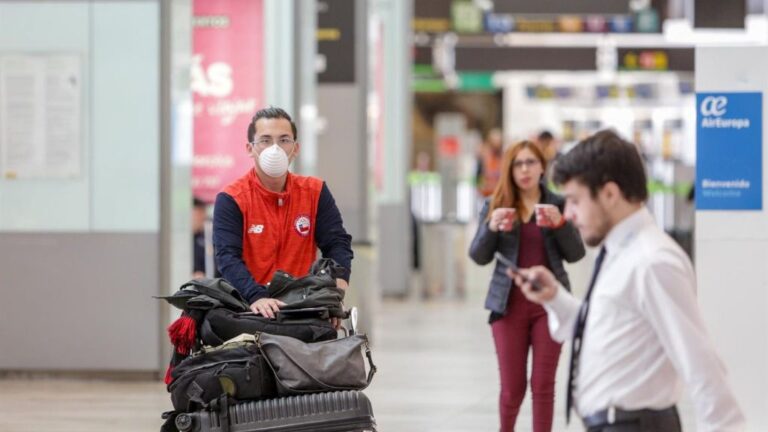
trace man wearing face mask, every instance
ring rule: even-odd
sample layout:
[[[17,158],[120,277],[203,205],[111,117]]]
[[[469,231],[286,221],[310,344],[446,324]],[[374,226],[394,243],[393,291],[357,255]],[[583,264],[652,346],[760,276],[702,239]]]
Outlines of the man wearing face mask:
[[[214,209],[213,234],[218,266],[224,278],[231,282],[251,305],[253,312],[272,318],[284,303],[269,297],[266,286],[277,269],[296,276],[306,275],[316,258],[318,247],[324,257],[333,259],[346,269],[336,283],[341,288],[347,288],[352,258],[351,237],[344,229],[340,213],[326,184],[318,178],[301,176],[289,172],[288,167],[299,152],[296,125],[285,111],[279,108],[269,107],[256,112],[248,128],[246,149],[256,166],[243,176],[227,186],[217,196]]]

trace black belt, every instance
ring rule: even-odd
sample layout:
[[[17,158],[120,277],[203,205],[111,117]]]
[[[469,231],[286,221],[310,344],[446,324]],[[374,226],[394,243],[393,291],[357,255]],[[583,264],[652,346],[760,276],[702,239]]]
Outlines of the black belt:
[[[624,410],[617,408],[611,408],[597,412],[582,419],[586,428],[604,426],[627,421],[636,421],[646,419],[658,419],[659,417],[670,416],[677,417],[677,412],[676,405],[668,408],[660,410],[647,409],[635,410]]]

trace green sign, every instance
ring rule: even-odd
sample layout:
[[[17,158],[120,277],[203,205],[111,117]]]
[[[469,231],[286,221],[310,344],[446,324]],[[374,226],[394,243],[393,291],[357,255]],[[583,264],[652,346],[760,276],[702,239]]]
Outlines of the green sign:
[[[436,73],[431,65],[413,65],[413,92],[420,92],[440,93],[448,91],[479,92],[494,92],[496,89],[493,84],[493,72],[458,72],[459,79],[457,88],[449,88],[445,80]]]
[[[490,92],[495,91],[495,87],[493,85],[493,73],[487,72],[465,72],[459,73],[460,83],[459,88],[463,91],[486,91]]]
[[[452,2],[451,12],[454,30],[461,33],[479,33],[483,32],[483,13],[472,1],[460,0]]]

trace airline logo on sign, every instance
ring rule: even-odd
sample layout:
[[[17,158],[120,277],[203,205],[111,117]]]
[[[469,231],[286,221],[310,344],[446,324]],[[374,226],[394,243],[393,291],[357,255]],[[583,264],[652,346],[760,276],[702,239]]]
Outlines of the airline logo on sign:
[[[725,96],[708,96],[702,101],[700,109],[703,116],[723,116],[726,112],[726,106],[728,101]]]
[[[723,117],[727,114],[728,97],[724,96],[715,96],[711,95],[706,97],[702,100],[699,108],[701,117],[701,128],[732,129],[742,129],[751,127],[749,118],[727,118]]]

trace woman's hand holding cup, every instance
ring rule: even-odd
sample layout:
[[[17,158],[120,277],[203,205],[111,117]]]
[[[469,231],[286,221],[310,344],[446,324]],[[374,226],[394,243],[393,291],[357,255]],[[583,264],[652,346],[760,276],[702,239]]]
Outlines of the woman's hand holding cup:
[[[508,232],[513,230],[517,217],[515,208],[497,208],[492,213],[489,222],[489,227],[492,232]]]
[[[561,227],[565,221],[558,207],[551,204],[536,204],[534,208],[537,226],[545,228],[551,228],[555,229]]]

